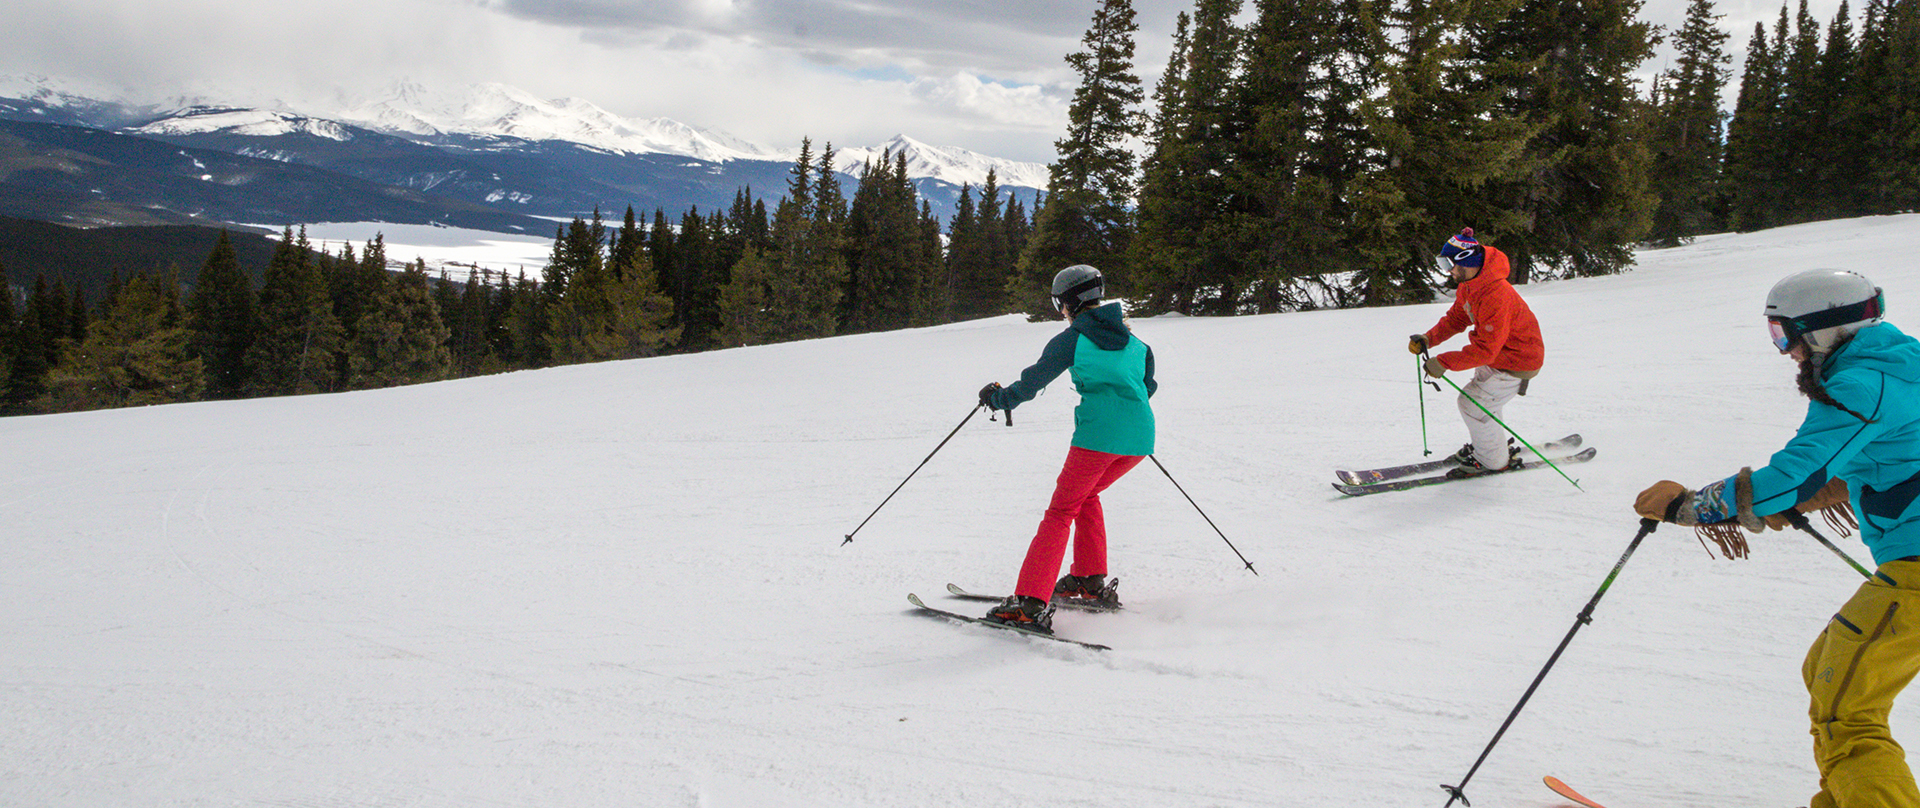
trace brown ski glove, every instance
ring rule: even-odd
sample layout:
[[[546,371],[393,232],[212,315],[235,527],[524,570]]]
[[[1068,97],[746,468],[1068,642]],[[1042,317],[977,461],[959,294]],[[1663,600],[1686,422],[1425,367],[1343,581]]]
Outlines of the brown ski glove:
[[[1859,525],[1851,505],[1849,488],[1844,480],[1833,478],[1811,497],[1795,506],[1792,510],[1802,514],[1818,513],[1843,537],[1850,535]],[[1764,526],[1771,529],[1784,530],[1791,524],[1786,511],[1763,517]]]

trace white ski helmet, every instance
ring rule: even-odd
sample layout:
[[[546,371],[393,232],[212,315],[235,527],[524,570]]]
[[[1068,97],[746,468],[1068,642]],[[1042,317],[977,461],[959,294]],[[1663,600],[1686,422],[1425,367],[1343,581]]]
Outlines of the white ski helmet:
[[[1788,353],[1796,342],[1803,342],[1815,353],[1830,353],[1841,341],[1867,326],[1879,323],[1884,315],[1884,292],[1863,276],[1850,271],[1831,269],[1814,269],[1796,273],[1779,281],[1768,294],[1765,314],[1774,343],[1781,353]]]
[[[1056,309],[1063,308],[1073,311],[1083,303],[1104,298],[1104,280],[1099,270],[1089,265],[1079,264],[1064,268],[1055,275],[1051,285],[1051,297]]]

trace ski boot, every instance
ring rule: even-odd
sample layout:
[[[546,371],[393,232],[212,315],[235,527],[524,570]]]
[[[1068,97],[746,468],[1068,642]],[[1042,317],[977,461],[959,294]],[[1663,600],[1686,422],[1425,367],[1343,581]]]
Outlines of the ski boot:
[[[1458,466],[1448,471],[1446,476],[1457,479],[1515,470],[1522,467],[1520,447],[1515,444],[1511,437],[1506,441],[1509,456],[1507,465],[1497,469],[1488,469],[1473,456],[1471,443],[1464,445],[1461,450],[1450,457]]]
[[[1118,579],[1107,580],[1104,574],[1085,576],[1065,575],[1057,583],[1054,592],[1054,599],[1068,599],[1074,602],[1109,609],[1119,609],[1122,605],[1117,595]]]
[[[1054,611],[1053,606],[1047,602],[1029,596],[1013,595],[1008,597],[987,613],[984,619],[1025,629],[1052,634],[1051,623]]]

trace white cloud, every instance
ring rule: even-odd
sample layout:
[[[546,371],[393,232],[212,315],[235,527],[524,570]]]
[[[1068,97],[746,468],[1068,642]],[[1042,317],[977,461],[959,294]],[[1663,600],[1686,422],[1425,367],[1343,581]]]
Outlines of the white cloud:
[[[1097,1],[1012,3],[1001,0],[386,0],[15,0],[0,34],[0,75],[25,73],[67,78],[148,99],[182,95],[241,96],[241,101],[326,101],[375,93],[406,77],[439,88],[492,81],[517,86],[543,98],[580,97],[627,118],[667,117],[780,147],[796,145],[802,136],[849,145],[873,145],[895,134],[1019,160],[1046,162],[1066,125],[1065,109],[1076,79],[1063,59],[1078,48]],[[1136,0],[1136,72],[1150,89],[1166,61],[1175,15],[1193,9],[1193,0]],[[1743,0],[1721,3],[1731,51],[1742,52],[1755,19],[1772,25],[1779,3]],[[1685,0],[1656,0],[1642,11],[1648,21],[1675,27],[1684,19]],[[1839,0],[1816,0],[1811,11],[1824,27]],[[1648,75],[1664,66],[1659,56],[1644,69]]]

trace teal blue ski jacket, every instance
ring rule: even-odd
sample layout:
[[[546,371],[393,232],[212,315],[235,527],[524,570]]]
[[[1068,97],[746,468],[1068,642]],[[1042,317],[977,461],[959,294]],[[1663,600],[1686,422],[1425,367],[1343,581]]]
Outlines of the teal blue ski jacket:
[[[1887,322],[1865,327],[1826,359],[1821,369],[1823,384],[1834,400],[1867,417],[1867,422],[1825,403],[1812,401],[1797,434],[1763,467],[1751,471],[1752,515],[1764,516],[1782,512],[1812,496],[1833,477],[1848,482],[1852,504],[1861,522],[1862,538],[1878,564],[1920,554],[1920,426],[1920,343]],[[1696,512],[1702,525],[1738,516],[1737,475],[1704,488],[1695,499]]]
[[[1076,314],[1068,328],[1047,343],[1038,361],[1021,372],[1019,380],[993,393],[992,407],[1009,411],[1030,400],[1062,373],[1070,371],[1081,400],[1075,410],[1075,428],[1071,446],[1119,455],[1144,456],[1154,453],[1155,421],[1148,400],[1157,389],[1152,349],[1132,334],[1126,323],[1121,305],[1115,301]]]

